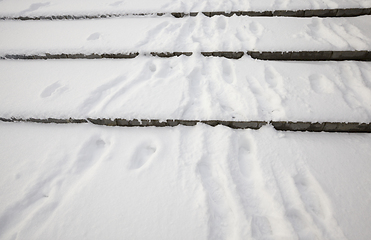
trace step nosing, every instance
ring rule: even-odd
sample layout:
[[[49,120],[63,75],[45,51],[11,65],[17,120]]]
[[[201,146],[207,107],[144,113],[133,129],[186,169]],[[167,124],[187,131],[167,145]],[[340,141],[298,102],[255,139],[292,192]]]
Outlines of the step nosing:
[[[241,17],[245,16],[254,17],[323,17],[321,18],[330,17],[354,17],[366,15],[371,15],[371,8],[336,8],[332,9],[314,9],[292,10],[270,10],[266,11],[262,10],[230,11],[211,11],[189,12],[167,12],[151,13],[147,12],[139,13],[113,13],[77,15],[71,14],[51,15],[29,16],[0,16],[0,20],[17,20],[26,21],[49,20],[76,20],[99,19],[126,17],[154,17],[171,16],[176,18],[191,17],[195,17],[200,14],[208,17],[221,16],[230,17],[234,16]]]
[[[164,127],[187,126],[194,126],[198,124],[203,124],[214,127],[219,125],[235,129],[252,129],[257,130],[266,125],[272,125],[276,130],[283,131],[306,132],[327,132],[350,133],[371,133],[371,123],[357,122],[321,122],[299,121],[239,121],[217,120],[193,120],[171,119],[162,120],[158,119],[146,119],[104,118],[44,118],[6,118],[0,117],[0,121],[5,122],[27,122],[45,124],[73,124],[90,123],[96,125],[119,127]]]
[[[132,59],[141,56],[147,56],[165,58],[177,57],[184,56],[188,57],[197,54],[199,54],[204,57],[222,57],[230,59],[239,59],[245,55],[247,55],[254,59],[262,60],[285,61],[371,61],[371,50],[346,50],[342,51],[332,50],[325,50],[323,51],[213,51],[191,52],[190,51],[184,52],[180,51],[170,52],[142,52],[106,53],[92,53],[88,54],[84,53],[65,53],[53,54],[49,53],[37,54],[3,54],[0,58],[2,60],[38,60],[61,59]]]

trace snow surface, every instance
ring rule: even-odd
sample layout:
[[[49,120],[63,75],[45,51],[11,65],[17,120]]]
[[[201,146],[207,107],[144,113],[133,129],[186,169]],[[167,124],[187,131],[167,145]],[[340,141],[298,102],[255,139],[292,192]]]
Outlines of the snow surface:
[[[222,126],[212,127],[200,124],[193,127],[137,128],[106,127],[89,124],[44,124],[0,122],[0,239],[12,240],[89,239],[201,239],[219,240],[228,239],[282,239],[346,239],[369,240],[371,216],[371,134],[278,132],[268,125],[258,130],[235,130]],[[371,17],[324,19],[316,18],[206,17],[199,13],[198,17],[178,19],[169,16],[155,17],[129,17],[89,20],[37,21],[0,21],[0,54],[87,53],[194,51],[194,55],[167,59],[140,55],[136,59],[113,60],[0,60],[0,117],[35,118],[139,118],[217,120],[260,120],[371,122],[371,62],[282,62],[253,60],[248,55],[238,60],[200,56],[200,51],[228,51],[371,50]],[[165,12],[296,9],[362,7],[371,7],[370,0],[252,0],[210,1],[156,0],[116,1],[0,0],[0,16],[37,16],[42,15]]]
[[[11,54],[75,53],[87,53],[145,52],[216,51],[244,51],[253,50],[257,51],[344,50],[371,50],[371,16],[365,16],[350,18],[297,18],[275,17],[243,17],[233,16],[229,18],[223,16],[207,17],[199,13],[197,17],[176,19],[172,17],[115,18],[111,19],[73,20],[52,21],[48,20],[38,21],[0,21],[0,55]]]
[[[246,56],[238,60],[219,58],[208,58],[197,55],[189,57],[184,56],[171,58],[143,57],[120,60],[52,60],[22,61],[14,60],[0,61],[0,86],[0,116],[9,118],[13,117],[26,118],[84,118],[171,119],[216,120],[273,120],[306,121],[371,122],[371,63],[365,62],[288,62],[258,61]]]
[[[270,125],[258,130],[234,130],[220,126],[214,128],[203,124],[193,127],[155,128],[126,128],[95,126],[90,124],[68,125],[17,123],[0,123],[0,150],[1,154],[0,169],[0,239],[199,239],[371,239],[369,224],[371,220],[369,170],[371,166],[371,134],[303,133],[277,132]]]
[[[182,12],[215,11],[228,11],[251,10],[257,11],[276,10],[291,10],[314,9],[351,8],[367,8],[371,7],[371,2],[368,0],[279,0],[222,0],[202,0],[204,1],[195,0],[117,0],[106,1],[100,0],[93,1],[89,0],[30,0],[26,1],[22,0],[0,0],[0,15],[5,16],[44,16],[68,14],[73,14],[77,15],[90,14],[115,13],[131,13]]]

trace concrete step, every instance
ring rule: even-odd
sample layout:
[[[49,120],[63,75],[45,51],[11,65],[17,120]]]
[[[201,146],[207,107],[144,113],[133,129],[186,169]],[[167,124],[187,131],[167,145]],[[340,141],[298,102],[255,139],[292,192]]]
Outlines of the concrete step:
[[[356,133],[371,133],[371,123],[345,122],[302,122],[280,121],[272,121],[268,122],[264,121],[233,121],[211,120],[190,120],[170,119],[166,120],[150,119],[127,119],[119,118],[113,119],[107,118],[103,118],[71,119],[73,118],[66,119],[46,118],[48,119],[27,118],[29,119],[15,118],[0,118],[0,121],[7,122],[29,122],[45,124],[51,123],[58,124],[69,124],[73,123],[77,124],[84,123],[90,123],[98,125],[109,126],[132,127],[174,127],[179,125],[188,126],[194,126],[198,124],[206,124],[213,127],[220,125],[235,129],[259,129],[263,126],[268,125],[272,125],[275,129],[280,131],[321,132],[333,132]]]
[[[240,51],[236,52],[228,51],[216,51],[212,52],[201,52],[200,54],[205,57],[222,57],[230,59],[239,59],[246,54],[255,59],[263,60],[294,61],[344,61],[348,60],[357,61],[371,61],[371,51],[296,51],[282,52],[278,51],[274,52],[264,51],[263,52],[257,51],[250,51],[244,52]],[[157,52],[143,53],[134,52],[130,53],[110,53],[98,54],[94,53],[90,54],[52,54],[46,53],[41,55],[9,54],[0,57],[0,59],[33,60],[64,59],[131,59],[140,55],[147,56],[153,56],[163,58],[186,56],[190,56],[196,53],[191,52]]]
[[[194,17],[198,15],[198,14],[202,14],[208,17],[221,16],[230,17],[234,16],[265,17],[319,17],[323,18],[328,17],[354,17],[371,14],[371,8],[340,8],[336,9],[316,9],[294,10],[285,10],[263,11],[236,11],[226,12],[222,11],[202,12],[182,12],[160,13],[135,13],[113,14],[80,15],[62,15],[40,16],[20,16],[14,17],[4,16],[0,16],[0,20],[17,20],[26,21],[33,20],[31,21],[42,20],[69,20],[92,19],[114,18],[123,17],[149,17],[147,16],[155,17],[159,17],[163,16],[167,17],[172,16],[176,18],[190,17]]]

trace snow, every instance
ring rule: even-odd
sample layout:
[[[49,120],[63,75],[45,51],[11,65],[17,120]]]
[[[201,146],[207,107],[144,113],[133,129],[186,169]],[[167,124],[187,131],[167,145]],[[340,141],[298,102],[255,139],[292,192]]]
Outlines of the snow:
[[[194,127],[152,128],[125,128],[94,126],[90,124],[66,125],[19,123],[0,123],[0,150],[2,154],[0,186],[1,198],[0,234],[2,239],[119,239],[123,237],[133,239],[252,239],[322,239],[367,239],[371,237],[368,224],[371,220],[369,185],[370,153],[371,134],[290,133],[278,132],[268,125],[260,130],[234,130],[221,126],[213,128],[202,124]]]
[[[355,133],[278,132],[269,124],[258,130],[236,130],[223,126],[212,127],[201,123],[191,127],[109,127],[90,124],[41,124],[22,122],[0,122],[0,239],[18,240],[41,239],[210,239],[214,240],[233,239],[335,239],[371,239],[371,190],[371,135]],[[135,59],[66,60],[0,60],[0,118],[102,118],[265,121],[356,122],[371,123],[371,63],[350,61],[336,62],[284,62],[255,60],[246,55],[239,60],[201,56],[200,51],[312,51],[371,50],[370,16],[343,18],[226,17],[222,16],[207,17],[199,13],[196,17],[176,18],[170,16],[122,17],[107,19],[82,20],[0,21],[0,56],[11,54],[109,53],[141,52]],[[371,7],[370,0],[252,0],[208,1],[158,0],[116,1],[0,0],[0,16],[45,16],[71,14],[139,13],[209,11],[345,8]],[[152,57],[143,53],[153,52],[192,51],[194,55],[169,58]]]
[[[233,16],[229,18],[222,16],[208,17],[198,13],[197,17],[176,19],[172,17],[117,18],[107,19],[49,21],[51,20],[35,21],[0,21],[0,55],[11,54],[77,53],[87,53],[147,52],[216,51],[284,51],[317,50],[371,50],[371,16],[364,16],[352,18],[297,18],[275,17],[243,17]]]
[[[89,118],[164,119],[265,121],[300,121],[369,122],[371,118],[371,63],[365,62],[284,62],[258,61],[246,56],[238,60],[221,58],[208,58],[195,54],[190,57],[184,56],[171,58],[139,57],[134,59],[114,60],[54,60],[20,61],[14,60],[0,61],[0,67],[2,87],[0,91],[0,116],[9,118],[13,117],[22,118]]]
[[[251,10],[255,11],[278,10],[326,9],[343,8],[367,8],[371,7],[371,2],[368,0],[297,0],[293,1],[287,0],[252,0],[248,1],[238,0],[229,0],[225,1],[211,0],[200,1],[196,0],[158,0],[154,1],[148,0],[121,0],[101,1],[80,0],[77,2],[73,0],[30,0],[26,1],[18,0],[2,0],[0,3],[0,15],[5,16],[44,16],[68,14],[80,15],[87,14],[118,13],[140,13],[187,12],[210,11],[226,11]]]

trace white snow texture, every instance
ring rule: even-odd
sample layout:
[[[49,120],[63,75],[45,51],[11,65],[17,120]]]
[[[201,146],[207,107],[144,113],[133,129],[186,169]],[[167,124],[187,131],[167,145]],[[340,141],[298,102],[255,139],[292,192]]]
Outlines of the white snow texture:
[[[369,240],[371,216],[371,135],[358,133],[278,132],[269,124],[258,130],[236,130],[223,126],[212,127],[204,124],[193,126],[131,128],[99,126],[90,123],[76,124],[43,124],[19,122],[0,122],[0,240],[66,240],[121,239],[176,240],[229,240],[346,239]],[[371,122],[371,63],[350,61],[336,62],[284,62],[255,60],[245,55],[239,60],[201,56],[200,51],[312,51],[371,50],[371,16],[344,18],[232,17],[217,16],[210,18],[203,15],[178,19],[168,14],[163,16],[131,17],[100,19],[21,21],[17,20],[0,20],[0,57],[10,54],[112,53],[129,52],[143,53],[133,59],[0,60],[0,118],[102,118],[260,121]],[[112,13],[157,13],[210,11],[326,9],[371,7],[370,0],[158,0],[93,0],[0,0],[0,17],[101,14]],[[162,58],[142,54],[152,52],[193,51],[193,56]]]

